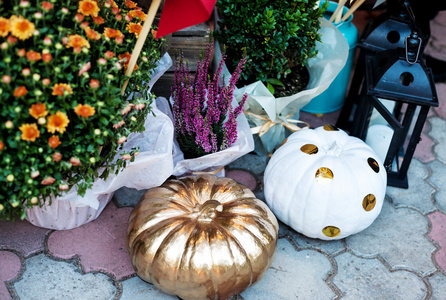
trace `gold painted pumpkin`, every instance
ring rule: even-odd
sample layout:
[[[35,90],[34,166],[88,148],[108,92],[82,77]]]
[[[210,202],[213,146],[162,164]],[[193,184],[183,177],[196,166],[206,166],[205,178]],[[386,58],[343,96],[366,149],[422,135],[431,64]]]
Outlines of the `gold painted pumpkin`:
[[[276,219],[265,203],[255,198],[254,194],[246,187],[229,178],[219,178],[213,175],[183,177],[177,180],[168,180],[161,186],[148,190],[133,211],[129,220],[127,244],[133,266],[138,275],[144,280],[152,283],[161,290],[167,293],[177,295],[184,299],[225,299],[241,292],[261,279],[271,264],[277,241],[279,227]]]
[[[361,231],[369,226],[377,217],[380,213],[385,196],[387,179],[387,173],[373,150],[361,140],[331,126],[327,125],[313,129],[304,129],[290,135],[285,144],[274,153],[266,168],[264,177],[265,189],[265,200],[277,218],[298,232],[312,238],[317,238],[325,240],[340,239]]]

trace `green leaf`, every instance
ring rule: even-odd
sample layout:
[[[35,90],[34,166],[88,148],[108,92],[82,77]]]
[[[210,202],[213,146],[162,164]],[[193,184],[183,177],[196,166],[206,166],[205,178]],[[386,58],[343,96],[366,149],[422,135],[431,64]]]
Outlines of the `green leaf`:
[[[267,83],[267,88],[270,92],[270,93],[274,95],[275,90],[273,86],[269,83]]]
[[[267,83],[279,86],[284,87],[284,85],[281,80],[280,80],[276,78],[270,78],[266,79],[266,81]]]

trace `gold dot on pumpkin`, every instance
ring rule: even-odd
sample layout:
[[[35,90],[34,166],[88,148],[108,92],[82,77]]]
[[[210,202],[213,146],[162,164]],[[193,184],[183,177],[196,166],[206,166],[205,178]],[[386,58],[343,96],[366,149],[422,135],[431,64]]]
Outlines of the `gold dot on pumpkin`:
[[[320,167],[316,172],[315,177],[317,182],[321,184],[330,184],[334,177],[333,173],[330,169],[325,167]]]
[[[318,153],[318,147],[312,144],[305,144],[299,149],[303,152],[310,155],[314,155],[314,154]]]
[[[364,197],[362,204],[363,207],[365,211],[370,211],[375,207],[376,203],[376,197],[372,194],[368,194],[368,195]]]
[[[372,169],[374,172],[379,173],[379,169],[380,170],[378,162],[374,159],[370,157],[367,161],[369,165]]]
[[[325,236],[330,237],[335,237],[339,236],[341,231],[340,230],[338,227],[332,226],[327,226],[323,228],[322,232]]]
[[[328,124],[324,125],[323,129],[327,131],[339,131],[339,129],[332,125]]]

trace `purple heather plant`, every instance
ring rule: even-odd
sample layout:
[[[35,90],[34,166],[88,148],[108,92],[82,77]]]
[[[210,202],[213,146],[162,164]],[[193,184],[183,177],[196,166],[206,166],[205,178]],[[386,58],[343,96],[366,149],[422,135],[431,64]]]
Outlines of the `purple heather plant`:
[[[213,50],[213,44],[209,44],[202,59],[198,62],[195,76],[191,76],[190,68],[185,64],[182,52],[178,55],[175,66],[174,81],[171,92],[173,100],[173,110],[175,130],[178,143],[186,158],[194,158],[226,149],[237,140],[237,123],[236,118],[242,113],[244,105],[247,99],[247,94],[243,95],[242,99],[236,108],[232,107],[233,94],[238,80],[246,62],[246,58],[241,59],[231,77],[227,87],[222,82],[221,77],[226,56],[223,54],[212,80],[208,72]]]

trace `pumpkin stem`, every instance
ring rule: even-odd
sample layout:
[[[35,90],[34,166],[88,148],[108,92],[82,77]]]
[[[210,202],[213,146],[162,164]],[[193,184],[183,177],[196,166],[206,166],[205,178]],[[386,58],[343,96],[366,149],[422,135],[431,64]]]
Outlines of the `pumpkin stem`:
[[[212,221],[215,217],[217,212],[219,212],[223,211],[223,206],[219,201],[210,199],[212,200],[208,200],[194,209],[194,213],[192,214],[196,214],[196,218],[200,221]]]
[[[335,156],[339,156],[341,154],[342,150],[337,144],[336,141],[333,141],[333,143],[328,150],[327,153],[328,154]]]

